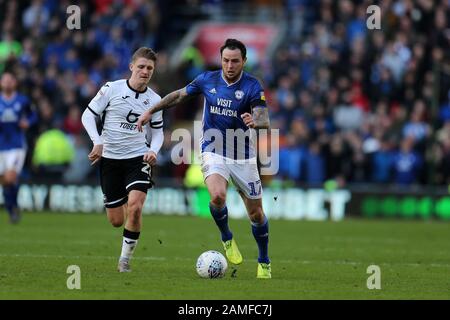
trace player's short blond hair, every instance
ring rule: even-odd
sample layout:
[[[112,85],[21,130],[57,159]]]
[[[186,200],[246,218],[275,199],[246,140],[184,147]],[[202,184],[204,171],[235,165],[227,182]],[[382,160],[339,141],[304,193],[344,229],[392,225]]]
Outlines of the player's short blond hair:
[[[157,61],[157,56],[153,49],[146,47],[141,47],[135,51],[131,59],[131,62],[134,63],[137,59],[142,57],[147,59],[152,60],[155,62]]]

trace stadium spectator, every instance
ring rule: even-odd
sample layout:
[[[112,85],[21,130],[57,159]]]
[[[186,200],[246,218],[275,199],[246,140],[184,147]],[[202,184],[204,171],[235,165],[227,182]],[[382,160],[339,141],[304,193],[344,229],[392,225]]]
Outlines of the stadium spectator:
[[[414,151],[413,147],[414,145],[414,137],[406,137],[401,141],[400,148],[394,156],[393,164],[394,168],[394,179],[395,183],[402,185],[408,185],[413,184],[418,182],[420,172],[418,171],[421,169],[423,161],[422,157]]]
[[[296,143],[294,135],[288,134],[286,138],[286,145],[281,147],[279,152],[279,156],[282,160],[280,163],[278,175],[285,179],[290,180],[295,183],[295,181],[300,181],[304,177],[303,168],[304,166],[305,150],[304,146],[299,145]]]
[[[306,183],[311,186],[321,186],[324,181],[326,176],[325,167],[325,163],[324,158],[322,154],[320,145],[318,141],[314,141],[310,143],[308,151],[307,150],[305,159],[306,171]]]
[[[439,113],[439,121],[442,123],[444,123],[450,120],[450,90],[449,88],[448,95],[448,100],[444,103],[441,105]]]
[[[371,160],[372,161],[371,168],[371,181],[377,183],[381,183],[386,184],[390,182],[392,178],[393,169],[393,165],[394,155],[392,151],[392,144],[387,140],[385,139],[380,141],[380,146],[378,150],[372,155]]]
[[[22,19],[23,19],[23,25],[26,29],[31,30],[37,30],[38,35],[45,33],[48,23],[50,19],[50,13],[48,9],[43,5],[43,0],[33,0],[30,6],[24,11]]]
[[[66,133],[72,136],[77,136],[81,134],[83,129],[83,126],[81,120],[81,113],[80,108],[76,105],[72,104],[69,108],[68,113],[64,120],[63,124],[63,128]]]
[[[44,132],[38,137],[33,154],[32,161],[35,171],[39,173],[39,175],[44,176],[51,181],[54,182],[58,181],[64,173],[74,158],[75,150],[73,145],[66,135],[60,129],[51,129]]]
[[[2,72],[4,63],[8,60],[19,56],[22,54],[22,46],[19,41],[15,40],[13,36],[12,32],[5,32],[2,36],[2,41],[0,41],[0,72],[1,70]]]

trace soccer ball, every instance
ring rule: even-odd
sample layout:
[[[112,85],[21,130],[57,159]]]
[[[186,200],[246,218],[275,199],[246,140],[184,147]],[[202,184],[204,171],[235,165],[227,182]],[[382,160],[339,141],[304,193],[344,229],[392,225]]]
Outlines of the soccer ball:
[[[224,256],[220,252],[212,250],[210,250],[203,253],[198,257],[196,265],[196,270],[200,277],[205,278],[220,278],[224,276],[226,272],[228,265],[226,260]]]

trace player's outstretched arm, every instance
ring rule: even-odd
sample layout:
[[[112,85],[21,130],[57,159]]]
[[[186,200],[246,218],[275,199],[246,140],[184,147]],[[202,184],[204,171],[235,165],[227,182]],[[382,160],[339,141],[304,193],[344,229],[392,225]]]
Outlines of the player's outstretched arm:
[[[151,120],[152,114],[172,107],[184,101],[188,100],[190,96],[189,96],[187,92],[186,87],[175,91],[168,94],[163,98],[158,103],[148,110],[143,113],[139,118],[137,123],[137,127],[140,132],[144,131],[143,130],[143,126]]]

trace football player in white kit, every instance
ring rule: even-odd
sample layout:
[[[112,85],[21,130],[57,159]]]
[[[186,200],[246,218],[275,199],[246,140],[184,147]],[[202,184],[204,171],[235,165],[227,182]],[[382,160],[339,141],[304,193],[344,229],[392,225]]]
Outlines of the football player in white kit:
[[[82,122],[94,145],[92,150],[88,156],[92,163],[100,163],[100,180],[108,219],[114,227],[120,227],[124,224],[122,247],[118,265],[118,272],[131,272],[130,262],[139,238],[142,222],[142,210],[148,190],[153,184],[151,179],[152,167],[156,162],[158,152],[163,144],[163,123],[162,112],[157,112],[150,123],[143,132],[138,131],[136,123],[140,114],[160,101],[161,97],[147,86],[153,74],[157,58],[155,52],[151,48],[141,47],[133,54],[130,65],[131,75],[129,79],[123,79],[106,83],[88,105],[82,116]],[[101,135],[97,130],[96,117],[101,117],[102,126]]]

